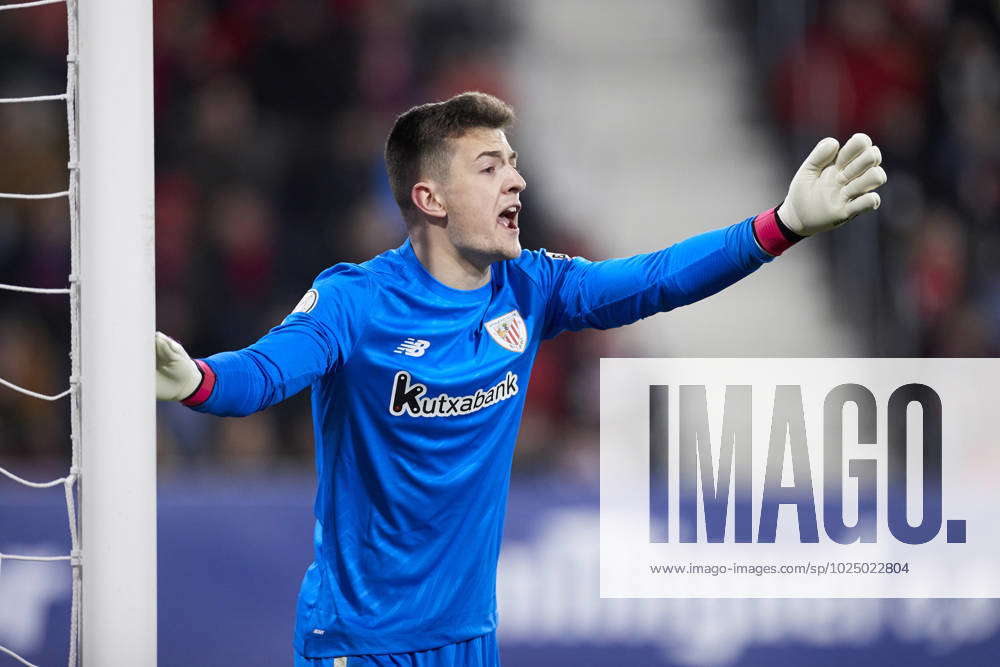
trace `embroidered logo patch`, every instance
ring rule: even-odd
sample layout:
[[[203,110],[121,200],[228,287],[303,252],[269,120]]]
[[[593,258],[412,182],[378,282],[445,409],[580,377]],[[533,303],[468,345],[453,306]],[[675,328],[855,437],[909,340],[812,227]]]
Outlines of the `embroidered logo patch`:
[[[318,301],[318,292],[314,289],[309,289],[298,303],[293,310],[292,313],[308,313],[313,310]]]
[[[526,324],[516,309],[506,314],[485,323],[485,327],[493,339],[504,348],[517,353],[525,351],[527,340]]]

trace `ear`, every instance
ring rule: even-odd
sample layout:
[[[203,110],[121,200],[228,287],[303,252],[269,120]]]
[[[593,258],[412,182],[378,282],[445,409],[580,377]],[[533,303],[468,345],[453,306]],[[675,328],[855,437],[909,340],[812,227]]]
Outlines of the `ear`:
[[[415,184],[411,190],[411,199],[416,208],[422,213],[428,216],[438,218],[443,218],[447,216],[447,210],[440,192],[440,186],[432,181],[422,181]]]

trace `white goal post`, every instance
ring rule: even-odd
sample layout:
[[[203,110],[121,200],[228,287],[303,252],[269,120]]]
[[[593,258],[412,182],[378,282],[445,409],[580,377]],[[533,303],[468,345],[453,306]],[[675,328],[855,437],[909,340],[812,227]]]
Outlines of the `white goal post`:
[[[157,617],[156,578],[156,477],[154,328],[155,324],[154,271],[153,60],[152,0],[78,0],[79,36],[79,121],[80,253],[79,258],[80,358],[79,392],[82,423],[82,460],[80,470],[82,573],[81,663],[86,667],[148,667],[156,665]]]

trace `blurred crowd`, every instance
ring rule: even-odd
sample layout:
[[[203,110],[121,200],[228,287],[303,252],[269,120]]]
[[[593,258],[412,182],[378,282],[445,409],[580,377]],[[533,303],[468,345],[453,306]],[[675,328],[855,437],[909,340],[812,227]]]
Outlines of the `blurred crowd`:
[[[505,80],[502,35],[512,34],[513,19],[500,4],[476,1],[394,2],[359,0],[156,0],[155,15],[157,325],[198,357],[247,345],[283,319],[322,269],[341,261],[363,261],[402,242],[404,228],[384,174],[382,147],[395,116],[413,105],[472,89],[493,93],[518,106]],[[285,403],[245,419],[216,419],[176,405],[159,405],[158,423],[161,464],[246,466],[311,465],[313,439],[307,391]],[[519,467],[576,467],[596,476],[596,406],[582,404],[562,388],[582,372],[596,372],[600,334],[566,337],[545,346],[534,375],[517,459]],[[65,298],[0,294],[0,376],[38,390],[56,390],[68,375],[68,318]],[[32,192],[65,188],[65,110],[59,104],[0,107],[0,192]],[[0,205],[0,282],[62,287],[68,272],[69,240],[65,200]],[[0,14],[0,97],[60,91],[65,85],[65,9],[57,6]],[[62,409],[0,389],[0,453],[4,457],[47,458],[67,451],[66,419],[53,418]],[[585,254],[582,244],[562,233],[527,196],[522,239],[526,247],[557,247],[561,251]],[[583,371],[575,360],[585,357],[594,361]]]
[[[157,327],[180,340],[195,357],[244,346],[282,320],[321,270],[339,261],[362,261],[401,242],[404,230],[386,181],[380,152],[395,116],[412,105],[476,88],[518,103],[505,78],[507,45],[517,20],[506,5],[481,1],[267,0],[156,0],[155,9]],[[890,177],[876,223],[853,225],[824,239],[841,317],[852,319],[875,355],[994,355],[1000,348],[1000,247],[1000,70],[999,3],[989,0],[746,0],[715,3],[720,15],[744,32],[762,95],[750,104],[766,111],[791,164],[797,164],[818,137],[866,131],[880,144]],[[584,331],[543,345],[533,376],[515,464],[524,469],[556,468],[591,477],[597,474],[597,393],[570,390],[593,382],[599,356],[620,353],[606,334]],[[159,442],[163,465],[217,464],[235,466],[311,465],[312,437],[307,391],[284,404],[245,419],[215,419],[173,404],[159,406]],[[46,394],[63,390],[68,373],[68,311],[65,297],[0,293],[0,376]],[[59,102],[0,106],[0,192],[62,191],[66,182],[66,112]],[[68,211],[65,200],[0,203],[0,283],[63,287],[69,267]],[[65,85],[65,8],[57,5],[0,14],[0,97],[60,92]],[[47,404],[0,388],[0,455],[4,460],[64,458],[69,446],[67,403]],[[533,199],[542,186],[528,167],[523,245],[602,258]]]
[[[859,130],[868,132],[882,149],[889,180],[883,191],[877,224],[852,225],[825,237],[841,317],[850,318],[865,336],[869,353],[881,356],[993,356],[1000,352],[1000,145],[1000,4],[994,0],[807,0],[791,3],[781,0],[743,0],[742,24],[758,63],[757,71],[776,130],[786,147],[790,166],[798,164],[818,137],[832,135],[843,140]],[[733,4],[726,2],[720,11],[731,15]]]

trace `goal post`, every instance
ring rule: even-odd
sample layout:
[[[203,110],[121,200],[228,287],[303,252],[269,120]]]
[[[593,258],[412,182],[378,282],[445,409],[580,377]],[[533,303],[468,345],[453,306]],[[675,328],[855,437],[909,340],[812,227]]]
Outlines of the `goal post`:
[[[156,664],[157,618],[156,577],[156,504],[155,369],[153,79],[152,0],[77,0],[79,25],[79,149],[80,240],[77,282],[80,308],[80,372],[78,377],[82,432],[80,472],[82,571],[82,658],[84,667],[151,666]]]

